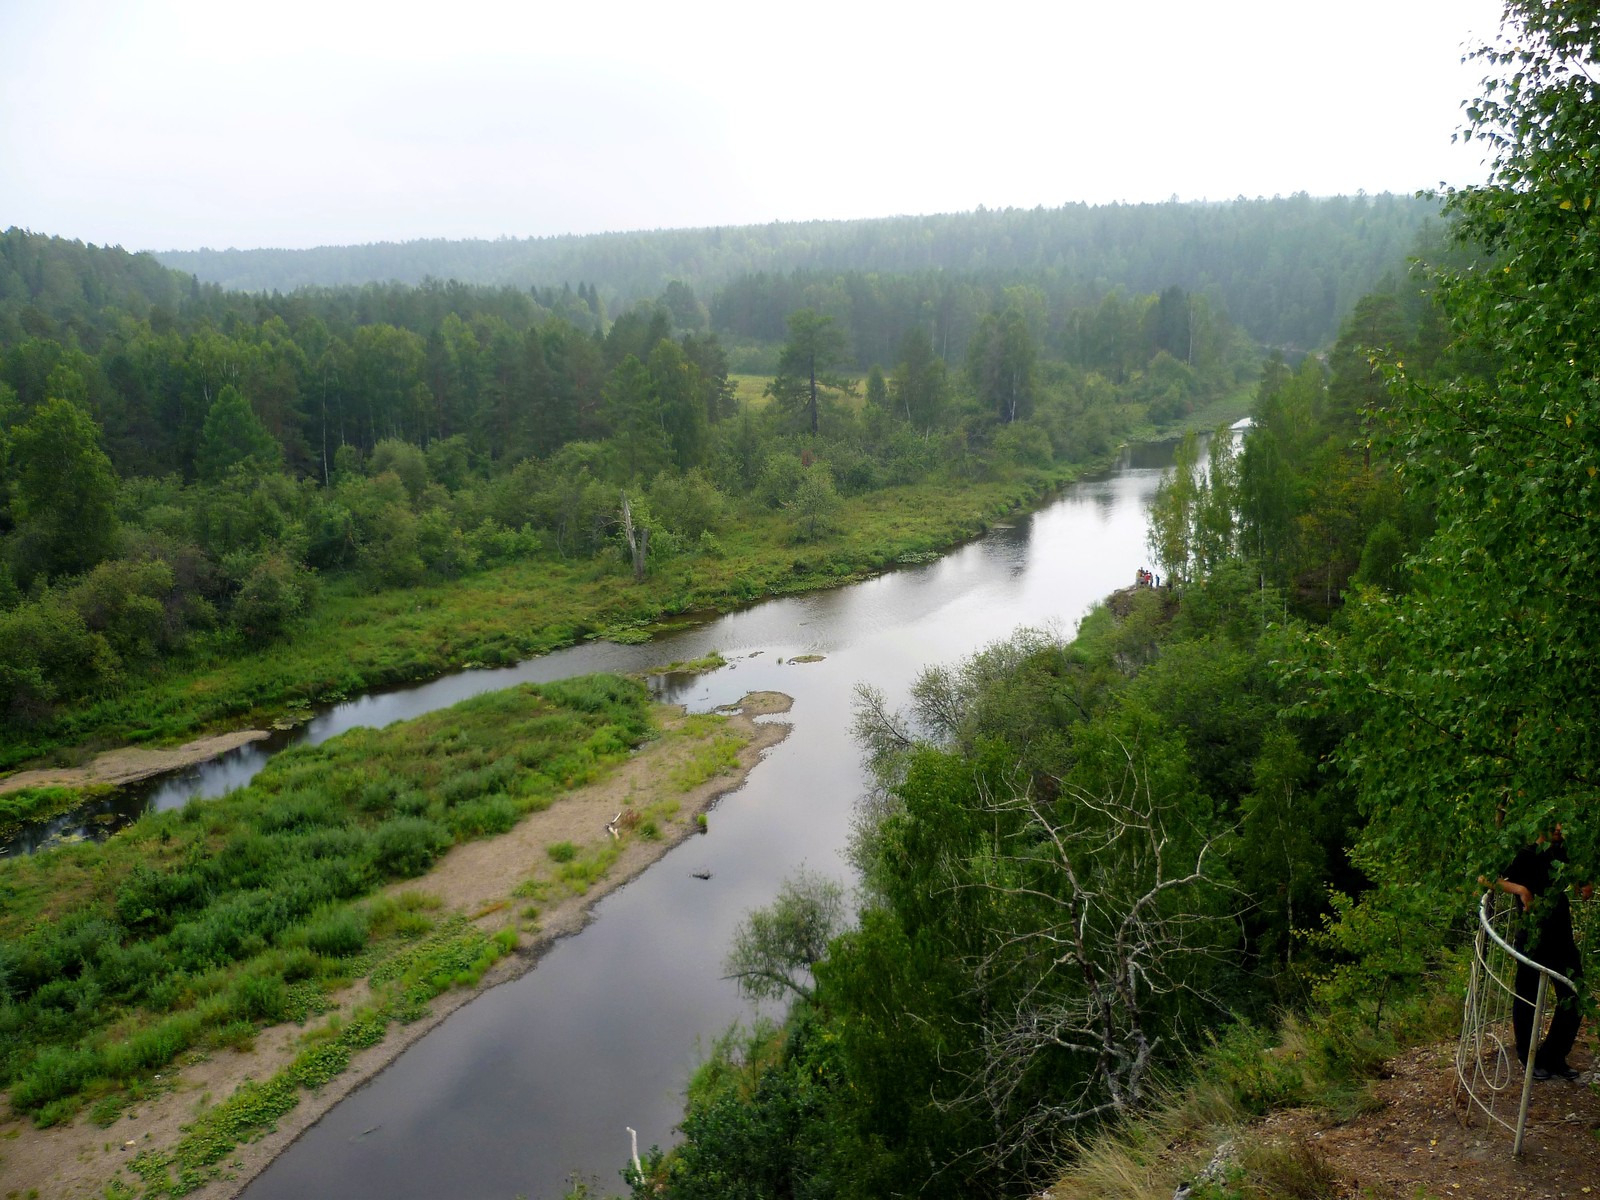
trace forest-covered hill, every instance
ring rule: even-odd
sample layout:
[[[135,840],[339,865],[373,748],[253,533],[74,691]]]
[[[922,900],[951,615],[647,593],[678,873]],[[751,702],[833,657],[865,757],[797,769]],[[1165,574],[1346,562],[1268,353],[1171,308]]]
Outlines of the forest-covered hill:
[[[1320,198],[1301,195],[1228,201],[988,210],[965,213],[520,239],[450,241],[441,239],[297,250],[206,250],[159,253],[161,263],[230,288],[256,292],[388,281],[419,283],[428,278],[520,287],[594,284],[612,309],[656,296],[674,279],[688,283],[704,296],[746,275],[815,272],[907,273],[937,271],[992,277],[1004,274],[1060,279],[1083,291],[1079,299],[1095,299],[1114,288],[1141,294],[1176,285],[1222,304],[1232,319],[1262,343],[1312,348],[1329,340],[1353,304],[1409,253],[1439,206],[1430,199],[1390,195]]]

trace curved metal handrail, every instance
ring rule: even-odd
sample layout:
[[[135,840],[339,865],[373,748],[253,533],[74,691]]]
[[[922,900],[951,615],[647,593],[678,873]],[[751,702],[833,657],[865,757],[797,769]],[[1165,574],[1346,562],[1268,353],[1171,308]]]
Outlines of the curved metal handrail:
[[[1474,940],[1474,953],[1455,1060],[1458,1089],[1491,1120],[1515,1134],[1513,1155],[1521,1156],[1534,1073],[1533,1057],[1539,1042],[1551,980],[1577,991],[1574,981],[1518,951],[1494,928],[1496,891],[1486,891],[1479,904],[1479,931]],[[1512,1069],[1516,1047],[1508,1047],[1501,1033],[1517,1002],[1533,1004],[1532,1045],[1520,1072]],[[1539,983],[1535,998],[1518,997],[1514,979],[1501,977],[1491,960],[1496,952],[1503,953],[1508,961],[1528,965],[1538,973]],[[1514,1123],[1495,1112],[1495,1104],[1520,1074],[1521,1082],[1519,1109]],[[1479,1083],[1487,1097],[1476,1090]]]
[[[1504,940],[1494,929],[1492,925],[1491,902],[1494,898],[1494,892],[1486,890],[1480,902],[1480,925],[1486,934],[1491,938],[1509,955],[1517,961],[1536,969],[1555,981],[1577,991],[1577,985],[1565,976],[1525,955]]]

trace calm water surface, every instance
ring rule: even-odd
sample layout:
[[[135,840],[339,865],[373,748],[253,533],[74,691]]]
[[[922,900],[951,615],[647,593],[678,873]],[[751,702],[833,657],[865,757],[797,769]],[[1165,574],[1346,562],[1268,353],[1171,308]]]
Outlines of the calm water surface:
[[[465,1006],[312,1128],[244,1192],[246,1200],[552,1199],[575,1173],[618,1193],[632,1125],[644,1146],[671,1143],[687,1077],[712,1037],[751,1012],[719,969],[733,929],[747,911],[770,901],[782,879],[803,865],[848,880],[844,857],[854,803],[867,786],[849,730],[853,686],[869,680],[899,703],[923,666],[959,659],[1024,625],[1055,626],[1068,635],[1088,608],[1148,565],[1146,505],[1170,459],[1170,445],[1132,450],[1113,473],[1073,486],[1056,502],[932,563],[845,588],[766,603],[635,647],[585,645],[505,669],[475,671],[337,706],[294,733],[293,740],[320,741],[349,729],[412,717],[485,690],[595,671],[635,671],[720,650],[731,662],[714,674],[660,684],[664,697],[703,711],[763,688],[793,696],[792,732],[710,816],[708,836],[689,838],[638,879],[597,904],[592,925],[555,946],[534,970]],[[163,808],[239,786],[278,746],[249,747],[226,760],[158,784],[139,802]],[[814,653],[824,660],[801,665],[787,660]]]

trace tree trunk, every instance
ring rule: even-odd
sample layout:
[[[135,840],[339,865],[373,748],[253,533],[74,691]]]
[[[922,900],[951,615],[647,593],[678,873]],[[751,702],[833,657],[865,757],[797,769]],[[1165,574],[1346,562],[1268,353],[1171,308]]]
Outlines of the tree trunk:
[[[815,355],[812,355],[810,361],[810,417],[811,433],[813,437],[817,437],[819,426],[818,401]]]
[[[621,511],[625,535],[632,559],[634,577],[636,581],[642,581],[645,576],[649,531],[647,526],[635,526],[632,517],[630,504],[624,491],[621,495]]]

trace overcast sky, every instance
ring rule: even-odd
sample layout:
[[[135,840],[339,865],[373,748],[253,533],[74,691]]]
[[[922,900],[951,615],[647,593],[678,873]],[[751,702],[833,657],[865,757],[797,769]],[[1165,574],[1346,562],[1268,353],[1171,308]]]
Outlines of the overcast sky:
[[[1500,0],[1236,0],[1048,1],[684,3],[596,0],[367,4],[0,0],[0,224],[141,250],[311,245],[434,237],[493,237],[940,212],[1013,206],[1415,190],[1482,179],[1477,151],[1451,142],[1481,71],[1460,61],[1465,46],[1497,28]]]

